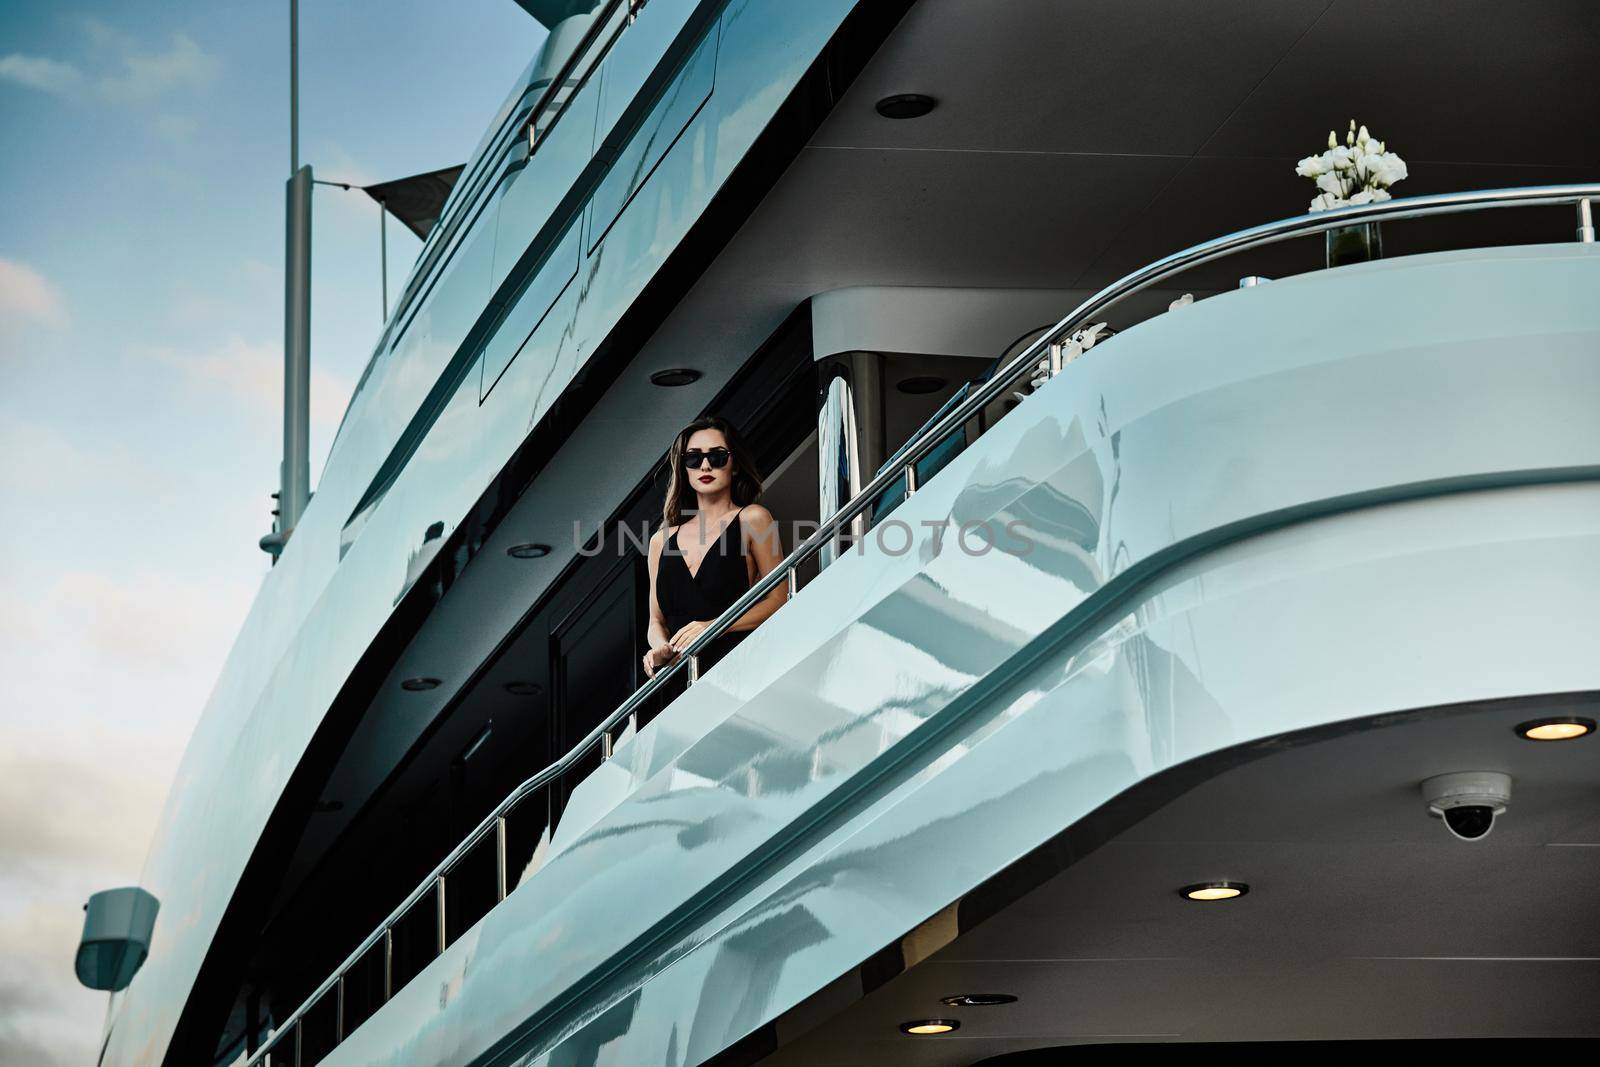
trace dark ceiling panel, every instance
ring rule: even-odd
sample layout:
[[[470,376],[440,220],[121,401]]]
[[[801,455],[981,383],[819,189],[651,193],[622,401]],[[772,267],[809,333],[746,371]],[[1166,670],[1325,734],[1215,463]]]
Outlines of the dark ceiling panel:
[[[814,140],[819,145],[1047,152],[1081,152],[1189,155],[1196,151],[1326,8],[1329,0],[1213,0],[1199,5],[1166,0],[984,0],[924,0],[911,11]],[[934,95],[940,105],[924,118],[898,122],[877,116],[872,104],[885,95],[912,91]]]
[[[1087,157],[930,151],[920,152],[807,148],[787,174],[783,188],[760,207],[729,254],[744,257],[738,277],[791,282],[800,296],[850,285],[874,284],[1051,288],[1067,286],[1164,184],[1182,161],[1163,157]]]
[[[1264,156],[1292,160],[1322,149],[1330,126],[1343,131],[1352,117],[1366,124],[1411,163],[1414,172],[1424,160],[1595,166],[1600,158],[1600,5],[1588,0],[1338,0],[1205,147],[1207,156]]]

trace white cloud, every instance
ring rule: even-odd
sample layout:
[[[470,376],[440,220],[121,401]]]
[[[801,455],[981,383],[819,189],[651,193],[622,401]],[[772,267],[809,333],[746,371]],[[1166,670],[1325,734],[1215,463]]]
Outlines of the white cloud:
[[[77,19],[88,41],[90,56],[84,69],[70,62],[15,51],[0,58],[0,80],[61,96],[74,96],[86,85],[103,98],[115,101],[148,100],[174,90],[203,88],[213,83],[220,68],[220,61],[184,32],[175,32],[165,50],[149,51],[130,35],[91,16]],[[192,134],[192,121],[179,116],[165,116],[158,123],[158,132],[173,140]]]
[[[215,351],[188,354],[165,347],[147,350],[149,355],[180,372],[192,386],[204,393],[226,395],[258,415],[281,419],[283,395],[282,352],[279,344],[252,342],[233,334]],[[313,427],[337,427],[353,389],[352,383],[314,365],[311,377],[311,419]]]
[[[93,16],[80,14],[76,20],[93,46],[103,49],[125,47],[129,39],[115,27]]]
[[[90,494],[102,497],[108,483],[150,499],[163,492],[172,480],[153,467],[135,458],[126,445],[83,447],[71,440],[58,426],[5,414],[0,416],[0,491],[15,500]]]
[[[0,257],[0,337],[4,336],[23,322],[32,322],[59,328],[67,325],[66,302],[60,291],[41,274],[21,263]],[[7,354],[0,349],[0,355]]]
[[[79,987],[72,973],[72,955],[81,929],[82,913],[36,897],[0,916],[0,944],[6,947],[0,958],[0,1063],[48,1067],[63,1067],[94,1063],[99,1047],[98,1021],[105,1012],[105,995]],[[68,889],[74,898],[86,899],[92,882]]]
[[[205,87],[214,79],[220,64],[215,57],[207,53],[187,34],[179,32],[174,34],[171,46],[164,52],[153,54],[130,52],[122,56],[123,72],[100,78],[99,88],[103,96],[116,100],[148,98],[172,89]]]
[[[14,573],[0,586],[0,842],[0,1063],[59,1064],[92,1062],[105,996],[78,987],[72,975],[72,958],[83,915],[77,906],[96,890],[136,883],[183,748],[223,656],[247,609],[250,591],[243,582],[203,582],[152,571],[113,571],[67,571],[53,578]]]
[[[83,81],[81,72],[71,64],[44,57],[13,52],[0,59],[0,80],[5,80],[30,88],[59,95],[70,94]]]
[[[165,114],[156,119],[156,129],[159,135],[172,142],[183,143],[192,139],[198,127],[198,121],[189,115]]]

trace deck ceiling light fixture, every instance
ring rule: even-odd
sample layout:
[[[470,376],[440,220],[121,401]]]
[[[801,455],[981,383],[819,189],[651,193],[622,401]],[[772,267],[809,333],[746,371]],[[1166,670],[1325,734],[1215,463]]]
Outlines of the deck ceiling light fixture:
[[[410,692],[423,692],[437,688],[441,683],[441,679],[430,677],[415,677],[406,679],[401,684],[401,689]]]
[[[1241,897],[1249,892],[1249,886],[1243,883],[1223,881],[1215,881],[1188,885],[1179,890],[1180,895],[1189,900],[1206,902],[1235,899]]]
[[[1575,717],[1552,717],[1524,722],[1515,727],[1515,732],[1524,739],[1543,742],[1569,740],[1580,738],[1595,733],[1597,723],[1591,718]]]
[[[899,120],[918,118],[924,116],[933,110],[937,104],[935,98],[921,93],[905,93],[891,95],[880,99],[875,105],[877,113],[886,118]]]
[[[947,1006],[964,1007],[976,1007],[995,1006],[1013,1003],[1018,1000],[1018,996],[1002,993],[971,993],[944,997],[940,1001]]]
[[[914,395],[932,394],[941,390],[947,385],[946,379],[935,376],[914,376],[903,379],[897,383],[897,390],[905,394]]]
[[[654,372],[650,376],[651,383],[658,386],[667,388],[687,386],[699,380],[702,376],[701,372],[692,368],[669,368]]]
[[[520,543],[507,548],[507,554],[513,558],[526,560],[545,557],[551,552],[551,548],[548,544],[536,543]]]
[[[908,1035],[921,1036],[927,1036],[945,1034],[958,1029],[960,1025],[959,1020],[949,1019],[926,1019],[912,1021],[901,1024],[900,1030]]]

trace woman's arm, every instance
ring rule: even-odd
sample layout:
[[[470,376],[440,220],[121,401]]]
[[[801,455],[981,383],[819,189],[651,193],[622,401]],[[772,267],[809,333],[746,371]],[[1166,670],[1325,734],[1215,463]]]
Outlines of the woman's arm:
[[[648,553],[649,595],[648,601],[649,619],[647,627],[647,638],[649,649],[642,659],[647,676],[653,677],[656,670],[670,661],[676,654],[670,645],[664,617],[657,598],[657,576],[665,538],[663,529],[659,529],[651,536]]]
[[[746,539],[746,549],[753,564],[752,585],[768,575],[782,560],[784,555],[779,528],[769,510],[758,504],[752,504],[743,509],[740,516]],[[775,587],[729,627],[729,632],[752,631],[788,601],[788,589],[785,583]]]

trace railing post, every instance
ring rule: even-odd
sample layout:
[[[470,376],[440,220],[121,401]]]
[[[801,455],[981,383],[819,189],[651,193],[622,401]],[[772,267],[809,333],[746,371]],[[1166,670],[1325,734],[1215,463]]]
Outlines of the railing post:
[[[787,594],[790,599],[794,598],[798,592],[798,563],[794,566],[790,567],[786,575]]]
[[[612,734],[609,730],[602,733],[600,741],[601,753],[601,757],[602,761],[607,761],[612,758],[613,750],[613,739]]]
[[[338,979],[336,990],[336,1011],[335,1044],[342,1043],[345,1035],[345,976],[341,974]]]
[[[295,1067],[299,1067],[302,1061],[303,1055],[302,1043],[303,1035],[303,1019],[295,1021],[294,1028],[294,1063]]]
[[[507,847],[506,818],[502,815],[496,818],[496,860],[497,882],[497,901],[504,901],[507,895]]]
[[[393,946],[392,927],[385,927],[383,941],[383,998],[385,1003],[391,999],[393,991],[392,978]]]
[[[1066,346],[1060,341],[1049,344],[1048,366],[1050,375],[1052,378],[1060,373],[1065,365],[1064,351]]]
[[[1591,199],[1586,197],[1577,201],[1578,226],[1577,233],[1577,240],[1582,243],[1594,243],[1596,239],[1596,232],[1593,220]]]
[[[445,875],[440,875],[436,881],[437,954],[443,954],[447,946],[446,913],[446,894]]]
[[[915,463],[910,463],[905,466],[904,471],[905,482],[906,486],[904,495],[905,499],[910,499],[918,490],[918,483],[916,467]]]
[[[698,655],[690,655],[687,671],[687,685],[694,685],[698,680],[699,673],[698,662]]]

